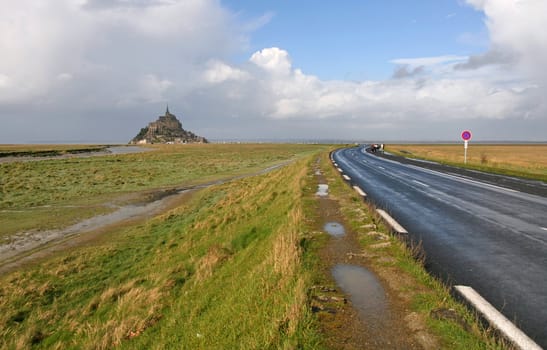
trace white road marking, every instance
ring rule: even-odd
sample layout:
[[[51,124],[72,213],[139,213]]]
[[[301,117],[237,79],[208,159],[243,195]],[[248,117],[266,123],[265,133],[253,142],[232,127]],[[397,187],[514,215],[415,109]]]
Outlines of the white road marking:
[[[343,177],[346,181],[350,181],[351,179],[349,176],[344,174]]]
[[[422,186],[426,187],[430,187],[429,185],[422,182],[415,180],[411,180],[414,182]]]
[[[440,163],[432,161],[425,160],[421,159],[412,158],[408,158],[409,160],[413,160],[419,162],[431,164],[436,164],[434,165],[440,164]]]
[[[486,318],[493,327],[498,329],[502,334],[520,349],[535,350],[541,350],[541,347],[537,344],[505,317],[477,292],[471,287],[458,285],[454,287],[466,300]]]
[[[385,170],[385,168],[381,166],[379,166],[376,168],[383,170]]]
[[[464,182],[472,183],[478,185],[514,193],[521,193],[520,191],[507,188],[476,180],[471,179],[460,175],[444,173],[438,171],[425,168],[410,164],[404,164],[393,160],[382,158],[376,158],[377,160],[394,164],[405,167],[409,167],[418,170],[438,175],[442,177],[457,179]],[[385,168],[379,166],[376,167],[385,171]]]
[[[454,174],[443,173],[438,171],[420,167],[415,165],[408,164],[404,164],[405,166],[413,168],[420,171],[426,172],[437,175],[441,177],[450,178],[458,180],[462,182],[465,182],[496,189],[514,193],[519,193],[519,191],[499,186],[480,181],[474,180],[467,177],[462,176]]]
[[[381,209],[376,209],[376,210],[382,217],[393,229],[395,231],[400,234],[408,234],[408,231],[401,226],[396,220],[391,217],[388,213]]]
[[[343,170],[341,168],[337,168],[337,170],[341,173],[343,173]]]
[[[362,189],[357,186],[353,186],[354,190],[360,195],[363,197],[366,197],[367,195]]]
[[[547,231],[547,228],[545,227],[541,227],[542,230]]]

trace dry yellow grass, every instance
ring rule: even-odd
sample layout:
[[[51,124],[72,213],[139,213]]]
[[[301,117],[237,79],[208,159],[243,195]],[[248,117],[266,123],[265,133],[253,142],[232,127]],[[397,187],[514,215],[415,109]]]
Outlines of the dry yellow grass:
[[[230,254],[227,250],[217,245],[212,245],[209,249],[206,255],[200,259],[195,276],[196,280],[196,284],[212,276],[215,268],[218,265],[228,258],[229,258]]]
[[[535,176],[543,177],[547,176],[547,144],[537,144],[515,145],[504,144],[498,145],[476,144],[470,143],[467,153],[467,161],[468,165],[500,170],[505,170],[528,174]],[[463,144],[437,145],[431,145],[427,144],[417,145],[413,144],[411,145],[389,145],[385,147],[387,151],[403,155],[409,157],[414,157],[427,159],[454,164],[464,164],[464,151]]]

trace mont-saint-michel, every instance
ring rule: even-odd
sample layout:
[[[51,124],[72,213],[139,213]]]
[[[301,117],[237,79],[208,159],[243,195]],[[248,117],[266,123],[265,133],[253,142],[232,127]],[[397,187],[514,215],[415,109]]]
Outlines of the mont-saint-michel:
[[[180,122],[175,115],[170,113],[168,105],[164,116],[159,116],[157,120],[149,123],[147,127],[142,128],[138,134],[130,141],[130,144],[158,144],[156,143],[171,144],[198,143],[208,143],[207,139],[201,136],[199,136],[190,131],[185,130]]]

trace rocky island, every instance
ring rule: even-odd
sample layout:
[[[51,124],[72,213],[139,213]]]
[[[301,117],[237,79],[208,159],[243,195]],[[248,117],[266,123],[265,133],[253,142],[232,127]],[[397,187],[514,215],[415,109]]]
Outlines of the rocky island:
[[[203,137],[195,135],[193,132],[183,129],[181,123],[174,114],[169,113],[169,108],[168,105],[164,116],[159,116],[157,120],[149,123],[147,127],[141,129],[139,133],[130,142],[130,144],[152,144],[156,143],[171,144],[194,143],[208,143],[207,139]]]

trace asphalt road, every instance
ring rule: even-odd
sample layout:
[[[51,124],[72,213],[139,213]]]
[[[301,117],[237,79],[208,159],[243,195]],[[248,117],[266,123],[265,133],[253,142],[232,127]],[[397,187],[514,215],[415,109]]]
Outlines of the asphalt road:
[[[412,241],[422,243],[426,256],[426,266],[430,271],[449,283],[471,286],[541,346],[547,349],[547,198],[544,194],[545,183],[524,181],[527,191],[523,192],[519,179],[512,179],[503,187],[481,180],[481,173],[470,172],[464,176],[452,172],[450,168],[444,169],[437,164],[428,164],[436,170],[413,164],[407,164],[396,161],[396,156],[389,159],[364,152],[363,146],[335,151],[333,157],[338,166],[351,178],[351,182],[365,191],[369,200],[392,215],[407,230]]]

